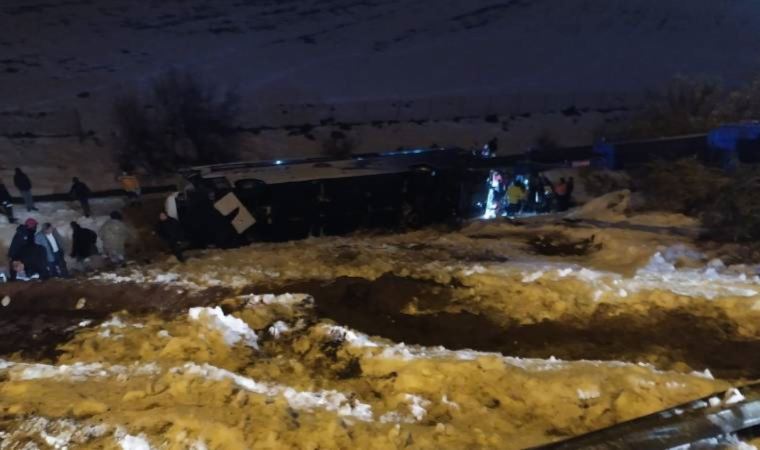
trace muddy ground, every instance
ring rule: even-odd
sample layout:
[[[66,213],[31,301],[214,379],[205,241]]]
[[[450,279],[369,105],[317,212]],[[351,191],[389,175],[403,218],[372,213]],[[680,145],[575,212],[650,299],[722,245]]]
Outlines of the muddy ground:
[[[386,274],[374,281],[358,278],[339,278],[330,282],[305,282],[270,288],[275,293],[298,292],[311,294],[315,298],[317,315],[365,333],[408,344],[497,352],[516,357],[633,361],[647,361],[662,369],[702,370],[707,367],[717,376],[728,379],[760,378],[760,341],[740,340],[736,325],[717,309],[711,317],[696,316],[683,309],[665,311],[653,308],[644,314],[615,311],[612,307],[598,309],[592,317],[581,324],[574,316],[527,325],[515,323],[504,325],[495,323],[485,316],[464,311],[453,313],[444,310],[450,306],[454,287]],[[212,289],[194,293],[158,285],[117,284],[55,280],[44,282],[7,284],[0,286],[0,298],[7,297],[11,302],[0,310],[0,356],[20,352],[23,357],[53,359],[57,354],[56,347],[67,340],[82,326],[94,326],[114,312],[125,311],[135,315],[152,313],[162,315],[184,314],[189,307],[215,304],[235,293],[224,289]]]
[[[191,293],[161,285],[140,285],[132,283],[111,284],[87,281],[67,280],[50,280],[42,282],[20,283],[8,283],[0,285],[0,298],[5,306],[0,306],[0,356],[18,353],[25,357],[35,359],[54,359],[58,353],[56,349],[58,345],[67,341],[81,325],[90,326],[96,325],[114,312],[123,311],[138,315],[150,313],[168,315],[183,313],[192,306],[205,306],[220,301],[228,292],[223,289],[210,289],[200,293]]]
[[[620,313],[610,308],[600,308],[591,319],[582,323],[573,317],[527,325],[514,323],[506,326],[495,323],[483,315],[466,312],[453,313],[442,311],[450,302],[452,287],[388,275],[373,281],[356,278],[341,278],[329,283],[310,282],[287,286],[281,292],[305,292],[314,296],[319,315],[351,328],[398,342],[428,346],[443,346],[449,349],[469,349],[502,353],[509,356],[537,358],[555,357],[566,360],[615,360],[636,362],[647,361],[662,369],[689,369],[678,363],[684,363],[694,370],[709,368],[717,376],[729,379],[760,377],[760,341],[740,340],[736,324],[717,309],[712,317],[696,316],[683,309],[664,311],[653,307],[645,314]],[[422,314],[408,314],[403,312],[413,304],[418,309],[432,312]]]

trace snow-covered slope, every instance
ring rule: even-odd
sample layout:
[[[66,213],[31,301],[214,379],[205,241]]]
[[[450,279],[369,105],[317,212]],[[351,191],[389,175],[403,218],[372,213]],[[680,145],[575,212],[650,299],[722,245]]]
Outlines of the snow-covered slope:
[[[170,0],[159,2],[135,2],[127,0],[5,0],[0,5],[0,175],[5,181],[15,166],[28,168],[40,193],[62,192],[72,175],[83,176],[98,189],[112,188],[116,169],[111,116],[113,97],[127,91],[149,87],[151,79],[173,67],[192,70],[214,85],[236,89],[242,97],[242,126],[315,124],[332,117],[337,122],[364,123],[348,132],[359,151],[380,151],[402,147],[441,145],[478,146],[497,135],[504,153],[524,152],[542,132],[550,134],[561,145],[589,144],[593,132],[607,122],[621,119],[618,107],[635,105],[642,93],[678,73],[711,75],[733,84],[753,76],[760,65],[760,44],[754,31],[760,28],[760,4],[755,0],[229,0]],[[311,133],[280,130],[247,133],[243,158],[307,157],[321,153],[323,140],[344,127],[329,125]],[[400,123],[372,125],[375,121],[392,121]],[[81,141],[81,132],[95,132]]]
[[[760,66],[760,43],[755,36],[760,23],[760,4],[753,0],[408,0],[295,0],[279,1],[243,0],[139,2],[124,0],[55,0],[32,4],[26,0],[5,0],[0,9],[0,110],[44,110],[79,109],[86,129],[99,127],[107,116],[110,98],[116,91],[143,83],[173,65],[198,71],[210,80],[238,88],[249,107],[251,121],[274,113],[273,104],[338,103],[372,100],[487,96],[493,94],[534,95],[524,108],[539,109],[551,96],[564,96],[577,103],[594,103],[602,93],[638,93],[679,73],[705,73],[732,83],[750,76]],[[496,109],[516,102],[507,98]]]

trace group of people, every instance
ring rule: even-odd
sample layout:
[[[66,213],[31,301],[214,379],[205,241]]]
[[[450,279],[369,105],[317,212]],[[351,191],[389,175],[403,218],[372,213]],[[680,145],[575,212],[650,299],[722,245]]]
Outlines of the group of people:
[[[28,212],[38,211],[35,205],[34,198],[32,192],[32,183],[28,175],[19,168],[15,168],[14,184],[23,199]],[[69,194],[73,199],[79,202],[85,217],[90,217],[91,211],[89,201],[91,195],[91,191],[87,185],[76,177],[73,177]],[[13,203],[11,195],[4,183],[0,179],[0,209],[3,215],[5,215],[9,223],[15,223],[16,221],[13,211]]]
[[[66,243],[54,225],[50,223],[43,223],[40,228],[38,221],[29,217],[24,223],[18,226],[8,251],[10,281],[20,280],[43,279],[58,277],[65,278],[69,276],[65,253]],[[136,234],[124,221],[120,212],[115,211],[110,214],[110,218],[102,225],[98,233],[82,226],[76,220],[70,223],[71,230],[70,257],[81,263],[99,252],[96,244],[100,236],[104,257],[112,263],[120,265],[126,261],[125,250],[127,241],[136,238]]]
[[[14,184],[19,191],[29,212],[38,210],[35,206],[33,196],[31,192],[32,184],[30,179],[20,168],[16,168],[14,176]],[[9,223],[15,223],[15,218],[13,212],[13,205],[11,195],[4,183],[0,179],[0,209],[7,218]]]
[[[38,222],[35,218],[30,218],[18,226],[8,251],[9,277],[11,281],[25,281],[34,279],[63,278],[70,277],[66,261],[65,252],[66,243],[54,225],[44,222],[40,228]],[[100,238],[103,256],[107,262],[116,265],[124,265],[126,261],[126,246],[129,241],[136,241],[138,236],[134,229],[125,223],[121,212],[113,211],[108,219],[100,228],[98,233],[82,226],[76,221],[71,221],[70,257],[80,263],[99,253],[97,243]],[[184,238],[180,222],[161,211],[155,233],[163,239],[175,257],[181,262],[186,261],[183,254]]]
[[[38,211],[35,205],[34,198],[32,191],[32,182],[28,175],[20,168],[16,168],[15,173],[13,178],[14,184],[21,196],[28,212]],[[82,181],[77,177],[73,177],[69,193],[70,198],[78,202],[80,206],[84,216],[89,218],[91,214],[90,200],[92,192],[88,185]],[[117,179],[126,195],[129,205],[140,205],[142,192],[139,180],[135,175],[123,172]],[[0,180],[0,212],[5,215],[9,223],[16,223],[13,211],[13,207],[12,196],[2,180]]]
[[[562,178],[556,184],[549,180],[544,174],[536,173],[525,176],[518,175],[507,181],[500,172],[494,170],[489,174],[488,183],[489,190],[486,205],[485,218],[499,217],[504,215],[512,217],[524,214],[531,214],[546,213],[554,211],[565,211],[571,206],[574,187],[574,177]]]
[[[123,265],[126,261],[126,243],[137,238],[136,232],[126,224],[121,213],[114,210],[107,221],[96,231],[85,227],[76,221],[70,223],[71,232],[69,240],[64,240],[61,234],[52,223],[40,223],[34,218],[29,218],[17,227],[7,253],[9,278],[15,280],[45,279],[56,277],[69,277],[69,269],[66,261],[67,249],[69,257],[81,264],[94,255],[101,255],[107,262],[117,265]],[[184,239],[181,225],[177,220],[162,212],[155,231],[166,243],[172,252],[180,261],[184,261],[183,248]],[[38,211],[32,193],[32,182],[28,175],[20,168],[16,168],[13,180],[28,212]],[[89,218],[91,214],[90,200],[92,192],[85,182],[74,176],[69,192],[70,198],[78,202],[84,217]],[[134,175],[123,172],[117,179],[126,195],[128,204],[140,206],[142,192],[138,178]],[[9,223],[17,223],[13,212],[13,200],[7,186],[0,180],[0,212],[6,216]]]

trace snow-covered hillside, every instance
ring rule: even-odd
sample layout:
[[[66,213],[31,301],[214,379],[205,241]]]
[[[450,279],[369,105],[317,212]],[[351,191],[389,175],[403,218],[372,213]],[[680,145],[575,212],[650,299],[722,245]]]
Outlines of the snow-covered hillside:
[[[341,104],[355,101],[448,98],[513,94],[527,96],[526,109],[539,109],[549,100],[564,96],[577,103],[598,102],[602,93],[638,93],[679,73],[702,73],[719,77],[730,83],[750,76],[760,65],[760,44],[755,34],[760,24],[760,5],[754,0],[497,0],[297,0],[279,1],[243,0],[139,2],[124,0],[56,0],[32,4],[26,0],[5,0],[0,8],[0,110],[79,110],[86,129],[101,127],[114,92],[141,84],[173,65],[201,72],[207,78],[238,89],[250,107],[252,121],[275,113],[274,104]],[[502,103],[516,103],[507,97]]]
[[[751,77],[760,65],[760,43],[755,34],[760,24],[760,4],[753,0],[442,0],[179,0],[137,3],[127,0],[53,0],[37,3],[20,0],[4,0],[0,6],[0,178],[5,180],[16,166],[26,167],[34,178],[37,193],[62,192],[73,174],[82,176],[97,189],[113,188],[116,168],[111,115],[113,99],[122,93],[149,86],[152,79],[172,67],[191,70],[216,86],[233,88],[242,96],[242,125],[255,130],[245,135],[244,159],[292,158],[322,154],[323,141],[335,130],[347,133],[361,153],[432,144],[475,146],[499,136],[502,153],[521,153],[546,132],[561,145],[588,145],[595,130],[625,114],[625,107],[637,104],[643,92],[679,73],[712,75],[732,84]],[[256,126],[317,124],[331,118],[335,124],[308,131],[281,129],[258,132]]]

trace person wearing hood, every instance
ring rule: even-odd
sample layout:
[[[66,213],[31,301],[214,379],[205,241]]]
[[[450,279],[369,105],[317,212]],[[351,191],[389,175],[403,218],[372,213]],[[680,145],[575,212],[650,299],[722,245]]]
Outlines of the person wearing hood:
[[[14,184],[21,194],[24,200],[26,208],[28,212],[37,211],[37,209],[35,206],[33,196],[31,191],[32,189],[32,184],[30,179],[20,168],[16,168],[14,176]]]
[[[38,223],[34,218],[28,218],[23,225],[19,225],[10,245],[8,252],[8,260],[11,267],[10,272],[11,280],[16,280],[16,272],[13,267],[20,267],[16,262],[20,262],[23,267],[26,274],[30,277],[36,274],[43,279],[48,277],[46,249],[36,244],[35,237]]]
[[[51,223],[44,223],[41,231],[35,235],[35,243],[39,246],[45,249],[47,265],[47,270],[50,276],[63,277],[68,277],[68,272],[63,249],[63,240],[55,228]]]
[[[71,197],[78,201],[81,206],[85,217],[90,217],[90,212],[89,198],[91,194],[91,191],[87,185],[76,177],[72,178],[72,185],[69,193]]]
[[[92,230],[83,227],[73,220],[70,224],[72,231],[72,244],[71,257],[76,259],[78,262],[82,262],[91,256],[97,254],[97,234]]]
[[[12,224],[16,222],[13,212],[13,207],[11,195],[2,181],[0,181],[0,207],[7,218],[8,222]]]
[[[35,219],[30,218],[23,224],[18,226],[15,233],[8,250],[8,260],[15,260],[19,259],[22,249],[31,243],[34,243],[34,235],[36,231],[37,223]]]
[[[105,256],[112,262],[118,264],[123,264],[126,259],[126,253],[125,249],[127,240],[134,240],[136,236],[134,231],[124,222],[121,213],[117,211],[113,211],[110,215],[110,219],[103,224],[99,231],[99,235],[101,239]]]
[[[7,252],[8,269],[10,281],[14,281],[26,275],[19,272],[25,272],[23,263],[21,261],[22,255],[25,251],[26,246],[29,245],[30,234],[25,224],[20,224],[17,228]],[[33,242],[33,233],[31,238]]]

